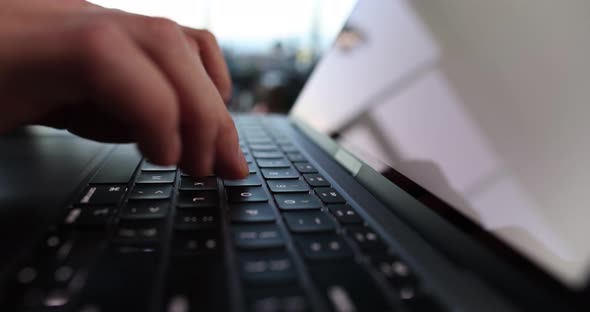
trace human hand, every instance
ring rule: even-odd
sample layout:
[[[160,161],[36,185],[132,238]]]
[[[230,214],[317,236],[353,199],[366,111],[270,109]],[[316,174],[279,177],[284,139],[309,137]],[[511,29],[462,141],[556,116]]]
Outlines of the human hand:
[[[247,165],[241,152],[234,124],[224,104],[231,94],[231,82],[221,52],[214,36],[210,32],[182,27],[167,19],[147,17],[99,7],[80,0],[4,0],[0,9],[0,134],[20,125],[37,123],[66,129],[83,137],[106,142],[136,142],[141,152],[152,162],[162,165],[179,164],[182,169],[191,175],[200,176],[213,172],[227,178],[241,178],[248,174]]]

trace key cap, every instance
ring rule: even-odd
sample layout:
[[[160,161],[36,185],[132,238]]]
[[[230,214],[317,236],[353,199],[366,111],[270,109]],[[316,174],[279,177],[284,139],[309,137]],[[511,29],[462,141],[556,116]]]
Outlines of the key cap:
[[[296,278],[296,271],[290,257],[284,252],[276,252],[270,253],[266,252],[264,253],[240,253],[238,257],[239,257],[241,276],[247,283],[256,284],[283,284],[292,283]]]
[[[81,197],[78,201],[78,205],[112,205],[116,206],[121,200],[125,194],[127,189],[126,185],[91,185],[83,192]]]
[[[317,173],[317,171],[314,166],[306,162],[296,162],[298,163],[294,163],[294,165],[299,172],[302,173]]]
[[[307,260],[316,261],[339,260],[353,257],[352,251],[350,248],[342,238],[335,234],[320,234],[322,235],[307,236],[301,235],[294,238],[298,246]]]
[[[218,234],[214,231],[192,230],[175,230],[172,239],[172,252],[173,256],[188,256],[218,253],[221,249],[221,241]]]
[[[96,206],[86,206],[79,208],[74,208],[70,210],[65,219],[64,224],[72,225],[76,227],[80,227],[84,228],[89,227],[98,227],[96,228],[105,227],[110,220],[114,207]]]
[[[307,162],[307,159],[300,153],[296,152],[294,153],[287,153],[287,158],[291,161],[295,163],[298,162]]]
[[[141,156],[135,148],[128,145],[124,145],[116,147],[116,148],[106,161],[103,166],[93,178],[90,184],[127,184],[132,177],[141,160]]]
[[[205,190],[217,190],[217,179],[214,177],[203,177],[197,178],[185,177],[181,178],[180,190],[196,190],[200,191]]]
[[[329,231],[335,231],[336,229],[335,223],[328,217],[325,213],[317,211],[311,212],[285,212],[283,215],[287,224],[289,229],[293,232],[300,233],[322,232]]]
[[[262,158],[268,159],[277,158],[283,158],[283,154],[282,153],[277,151],[273,152],[265,151],[253,151],[252,153],[253,157],[257,159]]]
[[[253,163],[253,159],[251,155],[250,157],[250,154],[244,154],[244,158],[248,164]]]
[[[251,144],[251,147],[253,143],[255,145],[259,144],[263,145],[264,144],[271,144],[273,140],[266,136],[259,136],[261,135],[247,138],[247,142]],[[264,133],[263,131],[262,133]]]
[[[252,151],[276,151],[278,147],[275,144],[269,143],[265,144],[250,144],[250,146],[249,146]]]
[[[175,228],[188,230],[207,229],[213,228],[217,226],[219,222],[219,213],[217,209],[205,208],[206,209],[192,210],[180,209],[176,211],[175,220]]]
[[[275,312],[279,311],[292,312],[307,312],[312,311],[308,300],[305,296],[303,291],[298,287],[293,285],[278,287],[276,285],[272,285],[273,287],[266,288],[256,287],[256,289],[248,289],[245,296],[247,304],[249,308],[248,312]]]
[[[241,204],[235,204],[230,206],[230,217],[233,222],[240,223],[263,222],[269,222],[275,220],[275,214],[271,206],[267,203],[245,203]]]
[[[321,208],[320,201],[311,194],[276,194],[274,196],[277,203],[280,209],[285,210],[296,210],[313,209],[317,209]]]
[[[252,163],[248,164],[249,173],[256,173],[257,171],[257,170],[256,166]]]
[[[258,186],[262,185],[262,182],[259,177],[255,174],[250,174],[246,179],[238,180],[224,180],[224,185],[227,186]]]
[[[355,210],[351,207],[347,205],[329,205],[328,207],[330,211],[336,218],[340,223],[345,224],[359,224],[363,222],[363,221],[357,214]]]
[[[281,144],[280,146],[283,152],[288,153],[293,153],[298,152],[298,150],[294,145],[290,144]]]
[[[121,219],[135,220],[152,219],[160,219],[166,217],[168,213],[169,209],[170,202],[167,200],[132,200],[127,203],[125,207],[123,207],[120,216]]]
[[[113,312],[148,311],[152,309],[152,301],[148,299],[154,296],[155,285],[159,271],[158,266],[160,254],[157,250],[142,248],[125,248],[121,250],[113,248],[97,258],[96,265],[89,273],[87,282],[78,301],[80,309],[75,309],[81,311],[106,311]]]
[[[175,166],[161,166],[151,163],[147,161],[144,161],[141,167],[141,170],[144,171],[176,171],[177,167]]]
[[[309,187],[304,181],[296,179],[286,179],[284,180],[271,180],[267,181],[268,186],[273,193],[281,193],[302,192],[309,192]]]
[[[265,179],[289,179],[298,178],[299,174],[292,168],[276,169],[263,168],[265,169],[261,169],[261,171]]]
[[[120,223],[117,227],[115,234],[115,239],[117,239],[119,243],[123,244],[148,243],[153,243],[159,239],[161,235],[160,230],[160,225],[156,223],[152,223],[136,222],[125,221]]]
[[[340,195],[338,191],[333,188],[328,188],[321,187],[313,189],[315,192],[322,201],[323,202],[327,204],[344,204],[345,202],[344,198]]]
[[[359,312],[364,311],[379,312],[392,311],[392,309],[388,304],[381,290],[378,288],[373,280],[361,266],[351,261],[341,261],[337,262],[330,262],[323,264],[310,265],[309,269],[310,275],[315,282],[319,290],[329,304],[333,311],[354,311]],[[341,273],[346,271],[346,275]]]
[[[129,197],[131,199],[166,199],[171,197],[172,191],[172,186],[168,184],[136,184],[132,190]]]
[[[290,162],[283,158],[281,159],[259,159],[258,158],[257,163],[260,168],[286,168],[290,167]]]
[[[184,208],[215,207],[218,205],[218,199],[216,191],[180,191],[179,194],[177,206]]]
[[[379,237],[375,231],[368,227],[362,226],[351,226],[347,228],[347,230],[350,236],[359,246],[363,251],[372,253],[377,252],[384,252],[387,248],[383,241]]]
[[[255,202],[268,201],[268,197],[266,193],[262,187],[227,187],[226,192],[228,201],[232,203],[247,202]]]
[[[151,307],[155,311],[178,312],[213,311],[229,311],[229,301],[227,295],[228,290],[225,261],[219,261],[224,257],[217,254],[215,255],[181,256],[174,256],[170,258],[164,289],[164,297],[162,298],[165,308]],[[130,309],[127,311],[150,311],[150,309],[138,310]]]
[[[149,171],[142,171],[137,178],[136,183],[173,183],[175,180],[176,172],[174,171],[170,172],[154,171],[155,172]]]
[[[398,258],[389,255],[371,256],[371,261],[377,270],[382,273],[391,284],[395,288],[399,290],[404,287],[414,287],[417,283],[417,279],[414,275],[411,269],[405,262]]]
[[[284,246],[284,240],[276,224],[260,224],[258,225],[237,225],[233,227],[232,231],[236,247],[246,249],[255,249],[276,248]]]
[[[329,187],[330,185],[324,177],[319,174],[304,174],[303,176],[310,185],[314,187]]]

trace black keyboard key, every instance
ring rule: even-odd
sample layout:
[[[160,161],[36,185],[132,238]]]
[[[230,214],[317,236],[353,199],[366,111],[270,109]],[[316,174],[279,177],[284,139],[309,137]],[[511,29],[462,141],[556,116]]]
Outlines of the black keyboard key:
[[[173,232],[172,243],[172,252],[173,256],[185,256],[209,254],[213,254],[218,253],[221,249],[221,241],[218,234],[213,231],[204,231],[200,230],[196,231],[190,230],[177,230]]]
[[[154,293],[157,277],[159,273],[158,265],[161,254],[157,250],[144,248],[113,248],[96,259],[96,266],[89,272],[86,287],[84,287],[78,303],[80,307],[79,311],[87,310],[117,312],[140,311],[148,311],[152,309],[153,301],[146,298],[153,298],[156,294]]]
[[[270,152],[272,151],[253,151],[252,154],[254,158],[259,159],[268,159],[279,158],[283,158],[283,154],[280,152],[276,151]]]
[[[303,255],[307,260],[314,261],[340,260],[353,257],[352,251],[350,248],[342,238],[335,234],[321,234],[323,235],[307,236],[299,236],[294,238],[299,247],[302,251]]]
[[[267,203],[245,203],[241,204],[230,205],[230,217],[232,222],[240,223],[261,222],[270,222],[275,220],[275,214],[272,207]]]
[[[226,187],[227,198],[230,203],[255,202],[261,202],[268,201],[268,197],[265,191],[262,187],[251,187],[246,186],[246,187]]]
[[[286,168],[290,167],[290,162],[283,158],[284,159],[259,159],[258,158],[257,163],[260,168]]]
[[[249,174],[247,178],[240,180],[224,180],[224,185],[227,186],[258,186],[262,185],[262,182],[259,177],[255,174]]]
[[[438,312],[449,311],[449,309],[445,307],[439,302],[431,296],[425,293],[420,289],[416,287],[404,287],[400,289],[398,294],[404,305],[408,310],[414,312],[429,311]]]
[[[244,154],[244,157],[247,163],[249,164],[253,163],[253,159],[251,155],[249,154]]]
[[[252,149],[252,145],[259,145],[270,144],[272,143],[272,139],[264,135],[254,135],[256,136],[248,137],[246,140],[250,145]],[[265,132],[262,132],[258,134],[262,134]]]
[[[414,288],[417,284],[417,279],[408,264],[396,257],[385,255],[379,256],[371,257],[371,261],[377,270],[382,273],[395,289],[400,290],[404,287]]]
[[[141,156],[135,148],[127,145],[116,147],[103,166],[91,181],[91,184],[127,184],[132,177],[141,160]]]
[[[291,285],[282,287],[277,287],[273,285],[274,287],[264,288],[256,287],[256,289],[249,289],[245,295],[248,308],[247,312],[277,312],[281,311],[290,312],[309,312],[311,309],[309,302],[305,296],[303,291],[299,288]]]
[[[268,186],[273,193],[281,193],[302,192],[308,192],[309,188],[307,184],[303,181],[298,179],[287,179],[283,180],[271,180],[267,181]]]
[[[246,249],[255,249],[276,248],[284,246],[284,240],[276,224],[260,224],[256,225],[235,225],[232,230],[236,247]]]
[[[78,227],[105,227],[110,220],[114,207],[96,206],[86,206],[84,207],[71,209],[64,220],[64,224],[71,225]]]
[[[83,205],[117,205],[121,200],[125,194],[127,189],[126,185],[92,185],[86,189],[83,193],[81,198],[79,199],[78,204]]]
[[[329,188],[320,187],[316,188],[315,187],[315,192],[324,203],[329,204],[343,204],[346,202],[339,192],[333,188]]]
[[[180,191],[178,199],[177,206],[184,208],[215,207],[218,205],[218,197],[216,191]]]
[[[137,178],[136,183],[172,183],[175,181],[176,173],[175,171],[170,172],[152,171],[142,171]]]
[[[347,205],[329,205],[328,207],[330,211],[336,218],[340,223],[345,224],[359,224],[363,222],[363,221],[357,214],[355,210],[351,207]]]
[[[206,255],[190,256],[183,255],[171,257],[168,263],[168,269],[164,286],[165,291],[164,298],[162,298],[164,307],[162,308],[152,306],[148,309],[139,310],[129,309],[128,312],[135,311],[156,311],[179,312],[220,311],[229,311],[229,301],[227,295],[228,290],[225,263],[219,255]]]
[[[172,193],[172,185],[166,184],[136,184],[132,190],[129,197],[131,199],[166,199],[171,197]]]
[[[299,174],[292,168],[273,169],[265,168],[266,169],[261,169],[261,171],[265,179],[289,179],[298,178]]]
[[[304,177],[309,184],[314,187],[328,187],[331,185],[330,184],[324,177],[319,174],[303,174]]]
[[[248,165],[249,173],[255,173],[257,172],[257,168],[256,165],[252,164],[254,163],[249,163]]]
[[[368,227],[362,226],[351,226],[347,228],[349,236],[358,244],[362,251],[373,253],[380,253],[385,252],[387,248],[383,241],[379,237],[375,231]]]
[[[150,219],[160,219],[166,217],[168,214],[170,203],[168,200],[132,200],[127,203],[122,209],[120,216],[121,219],[137,220]]]
[[[275,151],[277,150],[277,146],[273,144],[269,143],[265,143],[267,144],[250,144],[250,146],[249,146],[252,151]]]
[[[300,233],[323,232],[336,230],[335,224],[326,213],[318,211],[311,212],[285,212],[283,215],[287,224],[288,228],[293,232]]]
[[[293,153],[298,152],[298,150],[294,145],[290,144],[281,144],[280,146],[283,152],[288,153]]]
[[[296,279],[297,275],[294,265],[286,252],[274,252],[270,253],[266,252],[262,253],[257,252],[255,253],[241,253],[239,256],[240,269],[241,275],[245,282],[253,284],[284,284],[293,283]]]
[[[180,190],[200,190],[198,191],[207,190],[217,190],[217,178],[213,177],[201,177],[197,178],[185,177],[181,178]]]
[[[180,209],[176,211],[175,220],[175,229],[191,230],[206,229],[215,228],[219,223],[219,211],[216,209],[200,209],[196,210],[192,209]]]
[[[142,243],[152,243],[161,238],[161,228],[159,224],[155,223],[132,222],[126,221],[119,224],[115,231],[115,239],[117,239],[119,243],[127,244]]]
[[[377,286],[369,274],[359,265],[351,261],[340,261],[314,265],[310,266],[309,271],[319,290],[330,306],[333,311],[360,311],[383,312],[392,310],[382,292]]]
[[[301,194],[295,193],[291,194],[284,193],[286,194],[278,194],[274,195],[276,201],[280,209],[287,210],[298,210],[313,209],[317,209],[321,208],[320,201],[311,194]]]
[[[296,162],[298,163],[294,163],[294,165],[299,172],[303,174],[304,173],[317,173],[317,172],[316,168],[312,165],[306,162]]]
[[[301,153],[295,152],[293,153],[287,153],[287,158],[291,161],[295,163],[300,162],[307,162],[307,160]]]
[[[147,161],[144,161],[141,167],[141,170],[144,171],[176,171],[177,167],[175,166],[161,166],[151,163]]]

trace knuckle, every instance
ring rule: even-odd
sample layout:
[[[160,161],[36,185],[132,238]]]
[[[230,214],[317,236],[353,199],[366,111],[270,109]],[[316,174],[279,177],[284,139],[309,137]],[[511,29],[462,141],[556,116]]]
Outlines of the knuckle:
[[[104,53],[112,50],[114,42],[118,36],[118,29],[115,23],[106,20],[103,20],[90,23],[81,28],[78,35],[78,43],[80,48],[84,53],[88,53],[92,57],[100,56]]]
[[[217,40],[214,34],[208,30],[201,30],[201,34],[202,40],[205,44],[212,45],[217,45]]]
[[[167,42],[178,42],[181,38],[182,32],[181,34],[180,28],[177,23],[169,19],[157,17],[152,18],[148,18],[146,25],[149,31],[157,40],[161,40]]]

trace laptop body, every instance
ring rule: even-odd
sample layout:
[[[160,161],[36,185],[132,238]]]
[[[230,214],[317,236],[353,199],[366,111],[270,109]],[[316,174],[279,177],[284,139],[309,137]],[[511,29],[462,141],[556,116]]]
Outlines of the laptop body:
[[[449,6],[399,1],[360,1],[346,26],[344,34],[320,64],[289,117],[236,115],[235,119],[252,172],[245,181],[226,181],[212,177],[190,178],[177,169],[157,167],[143,161],[133,146],[99,144],[46,128],[28,128],[1,138],[1,221],[0,298],[3,310],[12,311],[441,311],[583,310],[588,306],[584,266],[560,266],[533,253],[543,254],[544,241],[528,244],[510,238],[523,237],[519,231],[497,232],[479,217],[488,213],[485,199],[474,204],[458,184],[451,165],[438,157],[439,153],[478,174],[488,150],[477,150],[477,138],[460,136],[475,132],[453,106],[461,99],[475,99],[457,91],[462,86],[481,96],[477,79],[461,79],[460,64],[473,70],[467,78],[478,78],[475,66],[486,59],[476,44],[466,47],[459,39],[473,39],[460,31],[467,16],[479,17],[480,24],[472,24],[473,36],[505,43],[491,31],[484,16],[511,4],[489,4],[485,8],[467,8],[465,3]],[[562,12],[540,6],[528,16],[531,24],[545,12],[563,13],[585,12],[558,5]],[[571,27],[567,30],[579,51],[589,47],[572,29],[582,32],[583,27]],[[516,202],[504,201],[504,205],[514,210],[497,214],[527,220],[527,214],[516,214]],[[525,33],[529,26],[517,27],[524,11],[515,7],[511,26]],[[487,72],[485,82],[501,95],[496,72]],[[514,60],[507,50],[494,70],[510,70],[499,65]],[[573,26],[584,19],[558,16],[557,20]],[[562,87],[557,79],[546,86],[545,96]],[[409,103],[413,109],[434,102],[440,105],[417,111],[400,109]],[[568,72],[577,74],[570,82],[583,81],[584,70]],[[498,97],[488,94],[479,101],[461,103],[474,110],[471,104]],[[479,193],[496,180],[489,178],[479,185]],[[446,120],[441,128],[411,128],[417,125],[436,125]],[[451,141],[432,135],[448,132],[453,135]],[[458,54],[465,63],[452,59],[444,58]],[[565,205],[563,218],[572,216]],[[424,146],[437,147],[433,155]],[[583,173],[583,163],[577,162],[578,171]],[[583,219],[582,211],[572,217]],[[574,126],[576,119],[566,115]],[[448,155],[454,149],[463,153]]]

